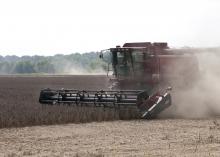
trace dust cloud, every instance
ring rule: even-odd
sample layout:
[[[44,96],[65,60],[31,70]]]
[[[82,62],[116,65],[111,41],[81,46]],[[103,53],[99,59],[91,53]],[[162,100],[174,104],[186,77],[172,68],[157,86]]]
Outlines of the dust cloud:
[[[193,118],[200,118],[211,117],[220,115],[220,48],[204,48],[202,49],[189,49],[184,51],[191,53],[194,53],[198,61],[199,69],[199,75],[197,79],[192,83],[190,87],[174,90],[172,91],[173,101],[173,105],[161,115],[166,117]],[[192,81],[191,79],[186,81]]]
[[[104,70],[102,66],[98,66],[94,68],[92,68],[88,65],[86,66],[76,63],[71,62],[67,60],[64,60],[61,65],[58,65],[54,64],[54,66],[56,70],[56,74],[69,75],[106,75],[107,72]]]
[[[71,75],[106,75],[107,72],[104,69],[100,68],[102,67],[98,68],[92,70],[88,70],[82,67],[75,65],[77,66],[71,65],[65,65],[65,67],[63,69],[62,74]]]

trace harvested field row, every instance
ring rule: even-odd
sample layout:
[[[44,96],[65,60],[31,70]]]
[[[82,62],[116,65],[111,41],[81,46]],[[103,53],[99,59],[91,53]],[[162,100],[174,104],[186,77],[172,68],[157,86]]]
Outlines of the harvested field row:
[[[0,156],[4,156],[8,157],[15,156],[69,156],[73,157],[86,156],[90,157],[113,156],[118,156],[122,157],[127,156],[182,156],[186,157],[191,156],[219,156],[220,152],[220,131],[219,120],[209,119],[197,120],[170,119],[165,120],[153,120],[149,121],[143,120],[133,121],[135,120],[125,121],[104,122],[98,123],[97,122],[82,124],[54,125],[48,126],[39,126],[19,128],[4,129],[0,129]]]

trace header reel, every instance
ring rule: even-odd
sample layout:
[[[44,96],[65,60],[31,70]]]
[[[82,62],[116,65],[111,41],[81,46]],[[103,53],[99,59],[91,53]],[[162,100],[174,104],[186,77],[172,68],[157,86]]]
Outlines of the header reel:
[[[149,96],[147,91],[141,90],[128,90],[110,91],[106,91],[102,90],[98,91],[91,91],[93,90],[88,91],[84,90],[80,91],[81,90],[67,89],[56,90],[50,89],[41,90],[40,95],[39,102],[42,104],[57,105],[63,104],[67,104],[71,106],[75,106],[98,107],[109,108],[120,109],[125,108],[138,109],[140,118],[151,118],[155,116],[166,108],[171,105],[171,97],[168,91],[155,93],[154,95]]]

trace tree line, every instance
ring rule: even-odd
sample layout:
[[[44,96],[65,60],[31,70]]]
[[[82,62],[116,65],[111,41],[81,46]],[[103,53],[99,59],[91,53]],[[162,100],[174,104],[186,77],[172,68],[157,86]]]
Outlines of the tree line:
[[[58,54],[53,56],[24,56],[20,57],[16,56],[0,56],[0,74],[30,74],[35,73],[56,74],[73,74],[94,73],[103,73],[107,71],[108,64],[106,60],[103,60],[99,58],[99,53],[95,52],[91,52],[87,53],[79,54],[81,53],[75,53],[67,55]]]

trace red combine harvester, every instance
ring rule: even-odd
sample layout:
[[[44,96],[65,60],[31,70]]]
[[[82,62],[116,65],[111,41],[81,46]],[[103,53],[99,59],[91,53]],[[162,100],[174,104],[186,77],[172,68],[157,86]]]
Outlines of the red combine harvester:
[[[110,90],[90,91],[86,90],[66,89],[57,90],[47,89],[42,90],[40,94],[39,102],[43,104],[67,104],[75,106],[101,107],[118,109],[127,108],[131,108],[138,109],[140,118],[152,118],[171,105],[171,97],[170,93],[171,87],[177,88],[180,86],[185,87],[192,83],[195,78],[197,72],[198,74],[198,65],[196,57],[192,54],[182,52],[178,53],[175,49],[170,49],[166,43],[137,42],[139,43],[125,43],[122,47],[118,46],[102,51],[99,57],[105,59],[103,56],[108,53],[111,55],[111,65],[108,66],[108,71],[114,72],[110,78],[111,84]]]

